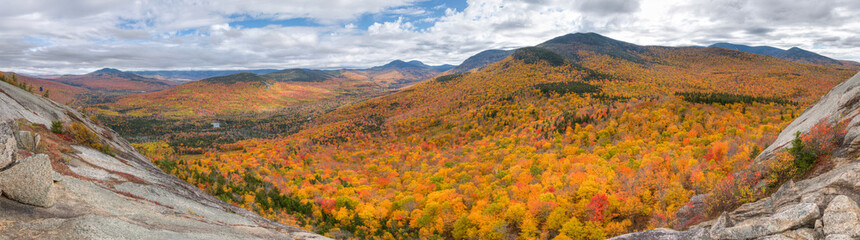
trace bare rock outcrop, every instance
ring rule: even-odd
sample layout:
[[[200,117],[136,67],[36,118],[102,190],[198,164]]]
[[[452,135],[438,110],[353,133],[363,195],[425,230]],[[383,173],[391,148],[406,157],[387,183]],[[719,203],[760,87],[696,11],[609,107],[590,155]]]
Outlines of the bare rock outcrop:
[[[31,152],[35,152],[40,143],[40,135],[27,131],[18,131],[16,134],[16,139],[18,144],[18,148],[27,151]]]
[[[14,156],[17,149],[17,142],[13,134],[14,121],[0,121],[0,170],[6,167],[14,161]]]
[[[8,169],[0,172],[0,189],[2,189],[3,195],[13,200],[23,203],[44,207],[51,207],[54,203],[54,197],[51,193],[53,182],[53,173],[48,156],[44,154],[39,154],[21,160]]]
[[[817,205],[813,203],[801,203],[781,208],[780,210],[771,216],[766,217],[749,219],[743,222],[736,224],[731,224],[726,214],[721,215],[709,231],[710,237],[714,239],[749,239],[772,235],[813,223],[820,215],[819,210]]]
[[[860,208],[855,201],[844,195],[840,195],[831,200],[831,201],[825,210],[822,219],[823,234],[829,235],[844,235],[856,238],[860,238]]]

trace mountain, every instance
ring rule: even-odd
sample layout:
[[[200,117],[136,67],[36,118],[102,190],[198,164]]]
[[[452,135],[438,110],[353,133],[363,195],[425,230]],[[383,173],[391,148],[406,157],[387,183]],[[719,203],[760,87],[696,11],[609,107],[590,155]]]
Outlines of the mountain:
[[[4,193],[0,200],[0,221],[4,222],[0,237],[18,239],[115,239],[138,238],[171,239],[328,239],[316,234],[290,226],[270,221],[252,212],[224,202],[191,185],[163,172],[118,134],[93,122],[73,109],[27,92],[10,84],[0,82],[0,156],[0,187]]]
[[[263,75],[266,79],[270,79],[275,81],[286,82],[322,82],[324,81],[342,77],[339,70],[323,70],[301,69],[288,69],[270,73]]]
[[[842,62],[812,52],[801,49],[797,47],[793,47],[791,48],[776,56],[776,57],[792,61],[809,63],[823,65],[842,65]]]
[[[382,66],[373,67],[366,70],[377,71],[393,70],[402,69],[428,69],[440,72],[446,71],[454,67],[453,65],[447,65],[449,64],[444,65],[434,66],[427,65],[422,62],[415,60],[407,62],[400,60],[395,60],[389,63]]]
[[[199,70],[177,71],[131,71],[131,72],[139,75],[161,79],[183,81],[194,81],[209,78],[229,75],[246,72],[261,75],[263,75],[275,72],[291,71],[300,70],[298,69],[277,70],[275,69],[258,69],[254,70]],[[409,61],[407,65],[429,69],[439,72],[443,72],[455,67],[455,66],[447,64],[436,66],[427,65],[417,60]],[[340,70],[313,70],[316,71],[329,71],[336,72]],[[311,69],[303,69],[307,71]]]
[[[737,50],[750,53],[765,55],[796,62],[815,64],[829,66],[840,66],[844,65],[842,62],[796,47],[785,50],[767,46],[757,46],[753,47],[744,45],[725,43],[716,43],[709,46],[710,47],[718,47]]]
[[[265,78],[253,73],[238,73],[236,74],[228,75],[209,78],[200,80],[200,82],[210,84],[215,84],[230,85],[239,83],[258,84],[263,84],[267,83],[267,78]]]
[[[16,81],[25,83],[33,88],[31,92],[39,95],[43,95],[47,93],[49,98],[57,102],[67,104],[75,104],[78,99],[85,95],[89,95],[90,91],[84,88],[69,85],[45,79],[38,78],[12,73],[4,73],[0,72],[0,76],[3,76],[11,80],[12,76],[15,76]]]
[[[860,98],[860,72],[837,86],[806,110],[780,133],[775,141],[755,158],[751,171],[767,171],[768,167],[781,163],[780,154],[791,153],[798,145],[808,141],[817,142],[831,148],[822,153],[816,152],[816,166],[809,175],[796,182],[790,179],[770,184],[779,187],[767,197],[759,196],[760,200],[748,202],[734,209],[724,212],[715,219],[691,227],[682,231],[667,229],[661,229],[632,233],[612,238],[614,240],[641,239],[815,239],[860,239],[860,217],[856,189],[860,187],[860,163],[855,156],[859,155],[857,145],[860,128],[855,124],[848,124],[860,110],[860,105],[856,104],[856,99]],[[703,202],[691,201],[684,212],[695,213],[705,207]],[[763,184],[754,180],[748,184]]]
[[[626,60],[632,62],[640,64],[646,62],[642,54],[649,52],[649,48],[609,38],[596,33],[573,33],[551,39],[536,46],[542,48],[551,50],[566,58],[576,61],[582,60],[579,51],[586,51]]]
[[[88,74],[80,75],[66,75],[55,78],[51,80],[74,86],[85,88],[93,91],[110,92],[146,92],[166,89],[181,84],[177,82],[161,80],[153,78],[145,77],[132,73],[109,68],[104,68]]]
[[[838,60],[844,65],[851,66],[860,67],[860,62],[853,61],[847,60]]]
[[[468,58],[462,63],[454,68],[450,70],[450,73],[460,73],[469,71],[475,69],[479,69],[490,64],[500,61],[505,58],[509,56],[514,51],[510,50],[486,50]]]
[[[591,33],[565,35],[535,46],[518,49],[504,59],[474,71],[436,76],[385,95],[342,106],[308,119],[296,133],[265,139],[250,139],[224,145],[171,170],[174,174],[232,202],[268,215],[284,214],[309,225],[316,233],[359,238],[428,239],[434,238],[455,239],[574,238],[601,239],[653,228],[673,226],[677,212],[696,196],[708,204],[708,211],[693,214],[703,220],[754,196],[731,196],[735,193],[761,194],[765,190],[775,190],[787,175],[777,172],[758,172],[758,178],[774,178],[760,185],[741,181],[757,175],[741,175],[791,121],[829,90],[857,72],[849,70],[801,63],[722,48],[639,46]],[[311,211],[268,210],[269,201],[232,201],[223,189],[258,190],[257,179],[273,186],[283,186],[284,196],[309,202]],[[240,172],[254,177],[254,181],[214,180],[195,177],[213,172]],[[407,69],[406,62],[393,62],[392,66]],[[784,164],[795,162],[783,154]]]
[[[745,52],[763,55],[771,56],[776,57],[786,51],[784,50],[768,46],[752,46],[742,45],[727,43],[716,43],[707,47],[720,47],[729,49],[733,49]]]
[[[171,80],[194,81],[213,77],[229,75],[246,72],[260,75],[278,71],[274,69],[256,69],[254,70],[188,70],[184,71],[180,70],[145,71],[130,71],[133,73],[143,76],[161,79]]]
[[[422,68],[426,68],[434,70],[439,72],[443,72],[451,69],[455,67],[454,65],[446,64],[435,66],[433,66],[427,65],[422,62],[415,60],[413,60],[408,62],[408,64],[418,66]]]
[[[377,81],[380,81],[389,84],[393,84],[397,86],[404,86],[427,79],[440,73],[443,72],[451,67],[450,65],[432,66],[426,65],[419,61],[413,61],[407,62],[400,60],[395,60],[382,66],[373,67],[368,69],[360,70],[363,74],[368,76]]]

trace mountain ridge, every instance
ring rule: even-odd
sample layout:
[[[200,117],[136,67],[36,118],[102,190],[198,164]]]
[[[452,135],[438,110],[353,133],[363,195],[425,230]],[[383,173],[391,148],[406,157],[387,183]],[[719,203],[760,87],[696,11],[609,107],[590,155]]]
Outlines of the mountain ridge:
[[[158,70],[136,71],[130,71],[130,72],[144,76],[157,77],[168,79],[183,79],[189,81],[195,81],[213,77],[229,75],[246,72],[254,73],[260,75],[278,71],[277,69],[252,69],[248,70]]]
[[[459,65],[448,71],[451,73],[460,73],[469,71],[475,69],[479,69],[486,66],[496,62],[500,61],[508,56],[513,53],[514,50],[506,50],[492,49],[480,52],[470,57],[465,60]]]
[[[587,33],[573,33],[557,37],[544,42],[535,46],[548,49],[553,51],[568,59],[580,61],[582,57],[577,51],[584,50],[606,55],[640,64],[647,61],[637,54],[650,52],[650,50],[646,47],[606,37],[596,33],[591,32]]]
[[[842,62],[819,54],[796,47],[792,47],[786,50],[781,49],[768,46],[751,46],[727,43],[716,43],[707,47],[719,47],[757,54],[765,55],[791,61],[821,65],[838,66],[844,65]]]
[[[74,86],[86,88],[93,91],[106,92],[141,92],[162,90],[174,86],[179,85],[180,83],[141,76],[130,72],[126,72],[111,68],[104,68],[93,72],[81,75],[65,75],[49,79],[51,80]]]
[[[293,69],[299,69],[325,71],[359,70],[369,70],[373,68],[378,68],[383,66],[377,66],[363,69],[341,69],[335,70],[313,69],[299,68],[277,69],[260,69],[238,70],[157,70],[131,71],[128,72],[155,78],[166,79],[190,81],[195,81],[213,77],[223,76],[246,72],[254,73],[260,75],[264,75],[275,72]],[[455,67],[454,65],[446,64],[434,66],[427,65],[420,61],[414,60],[407,62],[400,60],[395,60],[386,64],[389,64],[398,61],[422,68],[432,69],[433,71],[443,72]]]

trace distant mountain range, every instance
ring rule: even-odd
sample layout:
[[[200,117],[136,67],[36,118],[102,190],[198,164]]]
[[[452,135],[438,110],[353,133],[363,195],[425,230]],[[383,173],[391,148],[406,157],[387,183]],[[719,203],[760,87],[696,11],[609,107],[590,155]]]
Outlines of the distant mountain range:
[[[98,111],[115,111],[137,116],[153,116],[173,118],[199,117],[237,113],[258,112],[270,112],[289,107],[294,109],[310,106],[315,109],[331,109],[341,105],[359,101],[384,94],[432,77],[453,68],[452,65],[429,66],[419,61],[406,61],[396,60],[384,65],[365,69],[322,70],[297,68],[274,71],[264,70],[265,74],[243,72],[227,75],[210,77],[160,91],[122,96],[108,100],[102,105],[106,109]],[[215,74],[215,72],[201,72],[187,71],[183,73],[172,72],[176,74]]]
[[[87,74],[79,75],[65,75],[50,79],[69,85],[85,88],[93,91],[114,92],[146,92],[162,90],[181,84],[181,82],[171,81],[141,76],[134,73],[121,71],[116,69],[109,68],[105,68]]]
[[[793,47],[787,50],[783,50],[778,48],[767,46],[751,46],[727,43],[716,43],[709,46],[710,47],[719,47],[737,50],[745,52],[769,56],[796,62],[807,63],[822,65],[840,66],[846,64],[842,61],[839,61],[819,54],[802,49],[797,47]]]
[[[465,60],[458,66],[448,65],[431,66],[416,60],[409,61],[395,60],[384,65],[363,69],[322,70],[297,68],[280,70],[272,69],[242,70],[136,71],[122,71],[111,68],[105,68],[91,73],[80,75],[65,75],[48,79],[62,84],[51,88],[64,90],[64,93],[56,92],[59,101],[68,102],[75,98],[91,94],[123,95],[131,93],[160,91],[191,81],[206,79],[208,83],[230,84],[250,81],[262,83],[274,82],[318,83],[336,80],[367,81],[380,89],[396,89],[416,83],[443,73],[448,74],[475,71],[509,57],[516,50],[501,50],[496,49],[483,51]],[[641,46],[613,39],[594,33],[575,33],[557,37],[535,46],[541,49],[527,49],[522,53],[528,55],[541,54],[536,50],[547,49],[575,63],[582,61],[589,56],[581,56],[582,52],[595,53],[640,64],[649,62],[644,53],[653,54],[655,50],[663,47]],[[766,46],[750,46],[726,43],[717,43],[708,47],[731,49],[749,53],[769,56],[791,61],[829,66],[854,67],[860,66],[858,62],[836,60],[795,47],[787,50]],[[39,85],[49,85],[43,82]]]
[[[155,78],[180,80],[194,81],[214,77],[235,74],[245,72],[263,75],[264,74],[279,71],[275,69],[257,69],[255,70],[186,70],[152,71],[131,71],[131,73]]]
[[[178,81],[194,81],[209,78],[247,72],[262,75],[275,72],[294,71],[299,68],[294,69],[284,69],[286,70],[270,69],[240,70],[180,70],[158,71],[131,71],[129,72],[148,77]],[[427,65],[422,62],[415,60],[407,62],[400,60],[395,60],[385,65],[364,69],[347,69],[349,70],[366,71],[371,70],[375,71],[395,69],[404,69],[431,70],[437,72],[443,72],[455,67],[454,65],[447,64],[435,66]],[[341,70],[313,70],[317,71],[336,72]]]
[[[596,33],[575,33],[557,37],[540,44],[536,47],[548,49],[555,52],[561,56],[576,61],[582,61],[578,51],[594,52],[638,63],[643,63],[647,60],[638,54],[650,51],[648,47],[633,44],[609,38]],[[754,54],[765,55],[795,62],[815,64],[829,66],[860,66],[857,62],[842,60],[837,60],[796,47],[785,50],[768,46],[750,46],[727,43],[718,43],[708,46],[731,49]],[[486,50],[466,59],[463,63],[452,69],[447,73],[460,73],[478,69],[502,60],[513,54],[515,50]]]
[[[428,69],[440,72],[446,71],[455,67],[454,65],[446,64],[437,66],[433,66],[427,65],[419,61],[415,60],[407,62],[400,60],[395,60],[385,65],[373,67],[366,70],[374,70],[378,71],[382,70],[401,69]]]

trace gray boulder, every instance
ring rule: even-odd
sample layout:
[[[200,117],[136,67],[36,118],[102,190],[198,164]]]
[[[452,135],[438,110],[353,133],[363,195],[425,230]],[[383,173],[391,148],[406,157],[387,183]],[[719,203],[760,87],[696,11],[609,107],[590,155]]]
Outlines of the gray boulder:
[[[703,229],[696,229],[688,231],[676,231],[671,229],[659,228],[641,232],[636,232],[622,235],[611,238],[610,240],[680,240],[697,239],[701,239],[708,233]]]
[[[761,237],[779,233],[811,223],[821,215],[817,205],[813,203],[800,203],[795,205],[791,205],[780,209],[771,216],[751,219],[741,222],[736,225],[732,226],[726,214],[721,215],[709,231],[711,239],[749,239]]]
[[[831,235],[826,235],[828,236],[824,239],[827,240],[857,240],[847,235],[841,234],[833,234]]]
[[[17,144],[13,134],[13,127],[14,121],[0,121],[0,169],[4,168],[10,164],[14,161],[14,156],[17,149]]]
[[[13,200],[23,203],[44,207],[49,207],[53,205],[54,201],[51,191],[53,184],[53,171],[48,156],[44,154],[40,154],[24,159],[15,165],[4,171],[0,172],[0,189],[3,189],[3,194]]]
[[[820,239],[815,231],[809,228],[802,228],[797,230],[789,231],[779,234],[772,235],[760,238],[757,240],[811,240]]]
[[[844,195],[839,195],[833,199],[825,210],[822,218],[823,222],[823,232],[827,235],[841,234],[858,238],[860,238],[860,208],[855,201]]]
[[[27,131],[18,131],[16,134],[17,143],[19,148],[28,151],[32,152],[36,152],[36,150],[40,142],[40,135]]]

